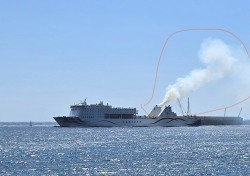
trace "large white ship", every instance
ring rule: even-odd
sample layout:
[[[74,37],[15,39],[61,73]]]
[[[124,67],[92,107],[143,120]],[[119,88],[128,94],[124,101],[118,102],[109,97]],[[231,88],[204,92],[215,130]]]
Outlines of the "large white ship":
[[[58,124],[62,127],[119,127],[123,126],[134,127],[153,127],[157,126],[168,127],[191,126],[198,126],[201,124],[201,120],[194,116],[177,116],[172,110],[170,106],[166,106],[162,111],[162,108],[158,106],[155,106],[148,116],[138,116],[136,108],[115,108],[109,105],[104,105],[102,101],[98,104],[93,104],[87,105],[86,100],[82,103],[70,106],[71,110],[69,116],[59,116],[54,118]]]

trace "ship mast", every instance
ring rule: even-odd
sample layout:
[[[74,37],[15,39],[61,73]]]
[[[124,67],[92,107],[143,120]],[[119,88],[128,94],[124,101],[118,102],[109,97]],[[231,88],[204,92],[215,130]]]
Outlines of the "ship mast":
[[[188,101],[187,114],[188,116],[190,113],[190,107],[189,98],[188,96]]]
[[[242,111],[242,106],[238,115],[239,118]]]
[[[177,98],[178,104],[182,114],[184,117],[184,112],[181,104],[179,98]]]

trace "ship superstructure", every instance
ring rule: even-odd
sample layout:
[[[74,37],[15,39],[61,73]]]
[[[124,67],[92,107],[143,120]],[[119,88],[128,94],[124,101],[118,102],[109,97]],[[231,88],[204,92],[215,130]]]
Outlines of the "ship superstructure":
[[[71,110],[69,116],[59,116],[54,118],[60,126],[65,127],[111,127],[126,126],[145,127],[162,126],[166,127],[187,126],[197,126],[201,124],[201,120],[196,117],[192,116],[177,116],[176,113],[172,112],[171,106],[166,106],[162,111],[162,108],[158,106],[155,106],[148,116],[138,116],[136,108],[115,108],[108,104],[104,105],[102,101],[98,104],[92,104],[88,105],[86,100],[82,103],[70,106]]]

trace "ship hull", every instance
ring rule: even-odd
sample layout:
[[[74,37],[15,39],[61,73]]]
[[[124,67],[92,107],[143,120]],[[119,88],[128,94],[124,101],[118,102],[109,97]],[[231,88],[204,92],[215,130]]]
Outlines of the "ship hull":
[[[205,126],[210,125],[242,125],[243,123],[243,118],[239,117],[229,117],[213,116],[197,116],[201,121],[201,125],[207,125]]]
[[[83,120],[78,117],[69,117],[64,116],[60,117],[54,117],[54,118],[58,124],[62,127],[158,127],[156,126],[163,127],[170,127],[191,126],[200,126],[201,124],[201,120],[195,117],[188,116],[180,117],[176,116],[178,117],[149,118],[145,118],[125,119],[109,119],[89,120]]]

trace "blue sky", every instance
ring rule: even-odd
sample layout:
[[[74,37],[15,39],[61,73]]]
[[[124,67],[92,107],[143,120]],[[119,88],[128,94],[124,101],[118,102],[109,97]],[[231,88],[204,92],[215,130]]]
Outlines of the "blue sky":
[[[137,107],[141,114],[140,106],[149,98],[152,90],[157,60],[164,42],[171,33],[179,29],[200,27],[217,28],[224,28],[233,32],[245,42],[247,48],[250,48],[250,40],[249,36],[250,26],[250,3],[246,1],[228,1],[224,0],[218,1],[213,0],[207,1],[185,0],[179,1],[151,1],[147,0],[127,1],[98,1],[94,0],[88,1],[64,1],[60,0],[28,1],[0,1],[0,78],[1,82],[0,91],[0,121],[53,121],[52,116],[67,115],[69,111],[69,105],[82,101],[87,97],[89,103],[96,103],[101,100],[114,106],[123,107]],[[246,64],[250,62],[244,53],[238,41],[223,32],[199,31],[179,34],[172,39],[166,49],[160,67],[159,76],[154,99],[147,107],[149,111],[155,104],[160,103],[164,96],[166,87],[171,84],[179,77],[185,75],[195,68],[204,66],[199,62],[197,54],[203,41],[207,38],[219,38],[234,49],[236,55]],[[248,77],[245,73],[240,79],[247,83],[239,83],[239,79],[229,78],[215,82],[190,95],[192,112],[211,109],[230,104],[248,95]],[[249,102],[241,104],[243,108],[242,116],[250,118]],[[240,107],[228,111],[229,115],[237,115]],[[174,102],[173,106],[178,112],[178,106]],[[225,112],[218,112],[219,116]],[[183,104],[187,103],[183,99]]]

